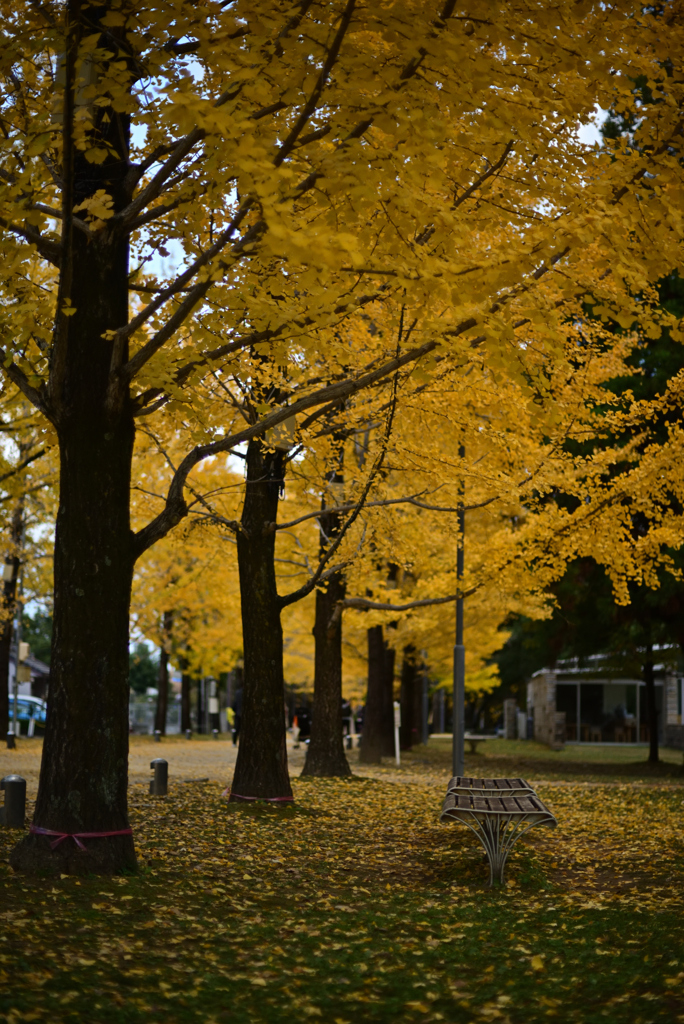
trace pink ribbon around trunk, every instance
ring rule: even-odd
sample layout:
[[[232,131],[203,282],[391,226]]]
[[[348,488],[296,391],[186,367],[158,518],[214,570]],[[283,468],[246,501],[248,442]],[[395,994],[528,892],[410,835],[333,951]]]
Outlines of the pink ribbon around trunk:
[[[232,799],[248,801],[253,801],[262,800],[266,802],[294,802],[294,797],[290,796],[282,797],[272,797],[268,798],[252,796],[242,796],[232,792],[227,787],[221,795]]]
[[[116,836],[121,835],[132,835],[132,828],[114,831],[71,833],[65,833],[49,830],[33,825],[31,825],[29,831],[31,834],[44,836],[48,837],[53,836],[57,838],[50,843],[52,851],[66,839],[73,838],[78,848],[84,851],[87,847],[80,841],[84,839]]]

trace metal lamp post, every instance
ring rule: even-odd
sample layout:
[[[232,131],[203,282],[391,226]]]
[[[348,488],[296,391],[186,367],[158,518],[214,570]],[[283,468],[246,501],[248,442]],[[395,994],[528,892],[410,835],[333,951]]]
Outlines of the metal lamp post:
[[[464,735],[465,731],[464,714],[465,649],[463,641],[463,606],[462,583],[464,568],[464,551],[465,511],[462,498],[463,494],[463,481],[460,488],[461,494],[457,515],[458,538],[457,543],[457,573],[456,626],[455,645],[453,651],[453,707],[452,772],[453,776],[464,776]],[[465,455],[465,449],[461,444],[458,455],[463,459]]]
[[[15,670],[13,690],[14,705],[13,708],[13,733],[16,739],[19,735],[18,704],[19,670],[21,662],[23,605],[22,596],[22,582],[20,577],[19,592],[19,597],[16,603],[17,617],[15,627],[15,639],[16,647]]]

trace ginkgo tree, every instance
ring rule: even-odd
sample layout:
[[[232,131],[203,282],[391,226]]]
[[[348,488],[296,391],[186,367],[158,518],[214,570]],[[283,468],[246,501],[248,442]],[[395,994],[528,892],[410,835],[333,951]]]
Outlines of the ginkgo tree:
[[[235,780],[243,796],[287,798],[290,794],[285,763],[279,606],[271,569],[271,536],[283,466],[282,452],[261,438],[295,416],[301,444],[308,444],[314,413],[351,398],[437,350],[465,363],[481,347],[500,373],[518,373],[520,324],[536,323],[550,342],[562,336],[560,303],[588,291],[616,315],[632,319],[636,294],[679,261],[681,81],[668,71],[671,54],[681,52],[681,25],[664,12],[629,3],[613,8],[584,2],[565,10],[542,0],[483,9],[482,4],[404,0],[388,8],[341,2],[194,3],[51,0],[3,5],[0,165],[1,337],[4,374],[45,417],[60,447],[60,492],[55,551],[54,634],[50,711],[33,832],[11,854],[14,867],[28,871],[115,870],[135,864],[126,806],[128,612],[134,561],[187,515],[186,486],[197,464],[246,442],[247,489],[238,532],[245,662],[245,722],[267,745],[242,747]],[[174,416],[182,406],[193,444],[174,472],[163,509],[133,535],[129,505],[136,418]],[[616,148],[615,159],[582,146],[576,128],[592,119],[595,104],[634,103],[629,76],[642,73],[668,101],[641,113],[642,146]],[[405,332],[386,331],[350,349],[338,327],[384,297],[414,310]],[[68,840],[51,849],[46,833],[96,833],[84,853]]]
[[[545,589],[577,551],[597,550],[597,532],[610,560],[611,548],[595,519],[603,500],[601,479],[607,464],[572,455],[572,447],[605,432],[608,418],[618,405],[605,386],[623,374],[637,336],[613,339],[601,325],[586,323],[579,304],[573,310],[568,304],[565,345],[548,348],[542,336],[530,328],[524,335],[524,382],[494,374],[483,358],[458,367],[443,359],[432,376],[407,371],[397,388],[398,406],[390,439],[379,428],[381,416],[363,432],[367,404],[355,423],[347,409],[346,423],[351,436],[346,443],[344,497],[332,509],[314,510],[275,527],[288,532],[318,522],[325,541],[328,521],[354,507],[355,491],[363,476],[354,460],[354,449],[360,450],[362,463],[378,444],[387,443],[384,471],[375,483],[355,528],[338,553],[344,564],[345,589],[327,595],[321,623],[316,605],[316,704],[310,752],[325,732],[328,748],[307,759],[306,773],[338,774],[339,753],[332,750],[334,711],[340,712],[341,639],[328,656],[339,663],[319,673],[319,638],[339,631],[345,607],[351,632],[358,635],[360,621],[353,609],[361,609],[369,637],[369,659],[376,666],[375,633],[390,620],[394,646],[415,652],[427,649],[433,673],[444,682],[450,674],[455,599],[460,591],[466,599],[468,637],[468,685],[475,691],[494,684],[485,664],[500,644],[497,629],[511,611],[525,609],[526,615],[546,615]],[[368,699],[362,746],[363,759],[373,761],[392,750],[391,720],[392,676],[369,669]],[[454,579],[461,507],[467,520],[466,573],[461,585]],[[559,490],[575,505],[575,516],[560,516],[555,496]],[[318,490],[308,481],[309,504]],[[536,391],[538,402],[527,401],[528,390]],[[588,496],[596,500],[590,508],[584,503]]]

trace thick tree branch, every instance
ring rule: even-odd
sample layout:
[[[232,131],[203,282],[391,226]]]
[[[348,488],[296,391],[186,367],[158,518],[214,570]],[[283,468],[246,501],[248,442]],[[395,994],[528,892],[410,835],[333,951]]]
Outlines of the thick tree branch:
[[[256,332],[203,353],[178,369],[174,377],[174,385],[182,386],[194,370],[203,365],[208,365],[233,353],[254,345],[275,340],[288,330],[292,330],[292,324],[282,324],[278,327]],[[340,304],[333,309],[333,314],[343,318],[367,304],[381,297],[381,291],[357,297],[350,303]],[[147,403],[152,402],[157,406],[157,401],[164,393],[162,388],[151,388],[137,396],[134,400],[138,416],[149,414]],[[315,321],[307,317],[297,322],[298,330],[314,325]]]
[[[2,348],[0,348],[0,360],[4,372],[38,410],[44,414],[48,419],[52,419],[48,411],[48,406],[41,392],[30,384],[24,372],[12,361],[12,357]]]
[[[464,203],[475,192],[480,189],[487,179],[498,172],[506,163],[514,145],[514,141],[512,140],[507,143],[501,156],[497,162],[489,167],[482,175],[466,189],[464,193],[455,200],[451,209],[455,209]]]
[[[22,227],[0,217],[0,226],[22,238],[31,244],[35,245],[40,255],[55,267],[59,267],[61,259],[61,246],[59,242],[54,241],[47,239],[37,230],[28,226]]]
[[[376,507],[384,507],[402,504],[412,505],[421,509],[445,513],[456,513],[461,510],[470,511],[486,507],[498,499],[498,495],[481,502],[465,506],[448,507],[429,504],[419,501],[420,494],[416,495],[392,499],[380,499],[364,503],[364,509]],[[303,522],[313,519],[318,519],[332,511],[342,513],[353,510],[357,503],[351,503],[346,505],[329,507],[305,514],[287,523],[269,523],[266,532],[274,532],[291,528]]]
[[[302,131],[315,111],[331,72],[337,60],[342,43],[351,23],[352,17],[357,0],[348,0],[340,21],[339,26],[322,66],[310,96],[302,108],[291,130],[279,149],[274,160],[274,166],[280,167],[294,147]]]
[[[337,532],[333,543],[327,548],[310,580],[296,591],[283,597],[278,597],[278,605],[283,608],[307,596],[321,579],[323,571],[339,548],[348,531],[358,517],[365,504],[369,492],[375,478],[380,471],[384,462],[397,406],[399,374],[396,370],[392,384],[392,394],[383,438],[380,450],[357,502],[349,517]],[[397,345],[397,357],[403,340],[404,308],[402,308],[399,326],[399,335]],[[412,331],[416,321],[415,320],[407,333],[407,338]]]
[[[432,606],[455,602],[459,596],[466,597],[472,596],[478,588],[473,588],[461,595],[454,594],[440,598],[431,598],[409,602],[399,605],[383,602],[373,601],[366,598],[347,598],[339,603],[340,613],[343,608],[352,608],[368,610],[377,610],[397,612],[411,610],[416,608]]]
[[[440,344],[436,341],[429,341],[387,361],[382,365],[360,375],[322,388],[272,412],[256,423],[221,440],[197,447],[187,455],[180,465],[170,485],[165,509],[152,521],[134,536],[134,557],[139,557],[146,549],[170,531],[188,513],[183,494],[186,480],[193,468],[206,458],[225,452],[238,445],[255,437],[263,436],[266,431],[310,408],[336,400],[344,399],[394,373],[402,367],[419,359],[435,349]]]
[[[177,142],[169,157],[148,183],[132,201],[110,221],[110,228],[114,230],[118,229],[131,230],[131,226],[145,208],[158,197],[167,181],[194,147],[204,138],[206,133],[204,129],[197,127]],[[242,85],[225,90],[216,100],[213,104],[214,108],[218,108],[239,94]]]
[[[11,470],[1,475],[0,476],[0,483],[12,476],[13,476],[19,473],[29,465],[46,454],[48,448],[42,448],[37,452],[30,456],[25,458]]]
[[[165,289],[123,328],[117,331],[117,338],[123,341],[128,338],[137,330],[165,303],[184,288],[193,277],[223,250],[252,207],[250,202],[246,202],[214,244],[191,264],[169,287]],[[208,276],[189,289],[185,298],[166,323],[117,373],[131,380],[182,324],[192,310],[213,285],[212,277]],[[244,248],[253,241],[263,229],[263,222],[259,221],[249,229],[234,249],[237,258],[244,253]]]

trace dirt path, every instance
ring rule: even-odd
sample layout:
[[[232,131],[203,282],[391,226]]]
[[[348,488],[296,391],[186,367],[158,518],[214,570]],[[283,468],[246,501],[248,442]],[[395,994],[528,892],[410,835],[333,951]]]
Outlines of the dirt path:
[[[169,779],[171,783],[191,779],[204,778],[227,785],[232,778],[237,750],[228,739],[211,740],[168,737],[158,743],[147,737],[132,736],[129,757],[129,783],[133,785],[147,782],[152,776],[149,762],[161,756],[169,762]],[[37,790],[42,749],[42,739],[19,738],[15,750],[0,749],[0,778],[10,774],[19,774],[27,780],[27,797],[34,801]],[[305,754],[304,748],[294,749],[288,736],[288,758],[291,775],[298,775],[303,767]]]
[[[158,744],[149,737],[131,736],[129,761],[129,781],[131,785],[146,784],[151,777],[150,762],[157,757],[164,757],[169,763],[169,779],[172,784],[188,780],[207,779],[225,786],[232,780],[237,751],[228,738],[187,740],[179,736],[167,737]],[[565,779],[545,776],[546,763],[540,763],[535,772],[532,758],[525,764],[523,772],[513,763],[498,763],[494,757],[485,764],[480,756],[479,761],[466,759],[466,774],[513,775],[523,774],[533,786],[566,787],[614,787],[632,783],[645,788],[680,788],[684,783],[684,779],[670,776],[643,778],[583,779],[570,769]],[[389,758],[380,766],[359,765],[357,749],[347,754],[355,775],[408,785],[415,784],[444,789],[450,775],[450,766],[436,748],[434,761],[425,758],[423,751],[420,755],[409,754],[398,769]],[[37,790],[43,739],[20,738],[15,750],[0,749],[0,778],[12,773],[22,775],[27,781],[28,800],[34,800]],[[287,738],[290,776],[297,777],[304,766],[305,748],[294,749],[292,738]],[[554,766],[554,775],[561,766]]]

